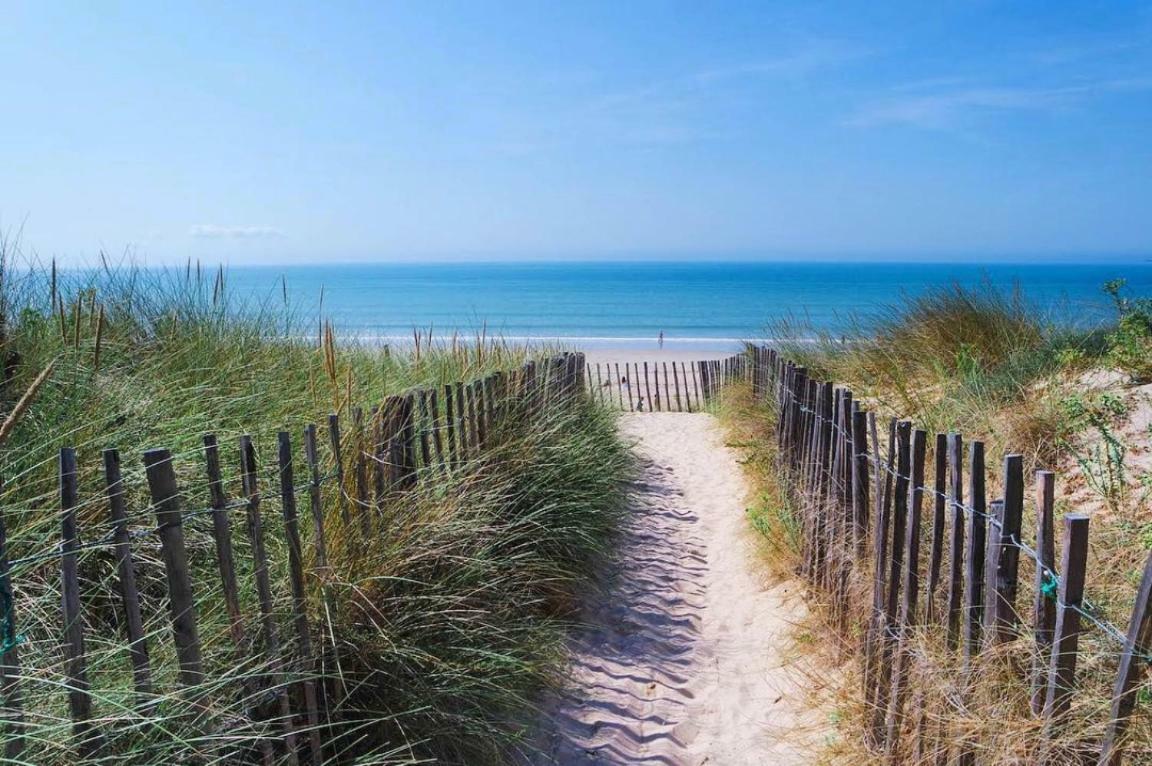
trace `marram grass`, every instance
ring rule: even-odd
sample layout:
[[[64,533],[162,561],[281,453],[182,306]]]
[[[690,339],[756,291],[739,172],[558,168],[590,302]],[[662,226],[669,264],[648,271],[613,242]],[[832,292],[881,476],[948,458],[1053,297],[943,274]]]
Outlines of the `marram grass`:
[[[75,763],[78,745],[67,708],[68,684],[61,637],[57,453],[65,445],[79,451],[81,503],[77,510],[82,544],[102,542],[110,528],[99,458],[102,448],[121,449],[138,580],[155,692],[142,696],[134,691],[112,550],[105,544],[80,551],[87,660],[101,762],[132,764],[207,763],[244,760],[286,762],[278,699],[263,684],[271,672],[289,692],[297,727],[305,727],[299,681],[316,680],[331,714],[321,722],[326,763],[501,764],[522,736],[533,696],[558,661],[577,589],[586,585],[591,561],[603,551],[621,509],[621,486],[631,466],[610,414],[585,401],[532,420],[513,415],[492,438],[493,447],[451,472],[426,467],[417,490],[392,494],[365,525],[328,482],[322,495],[329,567],[317,568],[306,491],[297,495],[306,558],[311,639],[321,660],[315,667],[268,665],[243,510],[230,515],[243,619],[237,630],[223,606],[209,516],[194,512],[209,505],[201,436],[217,434],[228,496],[239,496],[237,438],[250,433],[256,442],[276,631],[286,651],[294,646],[275,448],[276,431],[292,434],[297,486],[307,482],[300,437],[306,423],[319,424],[323,454],[328,455],[325,416],[338,411],[347,436],[354,406],[370,407],[392,392],[474,378],[549,353],[482,336],[438,345],[417,333],[412,347],[399,353],[340,341],[336,329],[294,314],[288,295],[242,305],[230,297],[226,274],[193,268],[162,273],[124,266],[69,273],[15,259],[9,246],[0,279],[0,346],[5,364],[0,410],[11,416],[0,451],[0,508],[7,533],[20,664],[27,763]],[[185,527],[207,681],[193,689],[180,689],[169,620],[164,570],[149,511],[140,456],[150,446],[171,449],[188,516]],[[294,733],[305,744],[311,732]]]

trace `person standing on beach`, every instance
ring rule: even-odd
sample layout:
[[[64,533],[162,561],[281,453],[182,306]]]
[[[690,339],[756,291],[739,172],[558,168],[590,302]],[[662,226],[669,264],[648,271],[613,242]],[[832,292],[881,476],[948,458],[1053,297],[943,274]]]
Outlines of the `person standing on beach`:
[[[664,341],[664,332],[660,330],[658,337],[658,347],[661,351],[663,349]]]

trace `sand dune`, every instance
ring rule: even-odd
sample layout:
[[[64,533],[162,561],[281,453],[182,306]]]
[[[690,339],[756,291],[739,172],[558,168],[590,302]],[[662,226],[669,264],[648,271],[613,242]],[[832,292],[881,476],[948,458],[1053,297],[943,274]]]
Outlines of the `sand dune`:
[[[538,752],[525,761],[530,764],[661,764],[675,766],[811,763],[814,745],[823,734],[827,714],[812,703],[806,663],[790,650],[794,623],[804,618],[803,604],[794,583],[767,583],[758,572],[745,519],[746,486],[734,452],[724,446],[717,423],[709,414],[649,413],[622,416],[622,428],[635,442],[644,470],[632,490],[631,514],[613,562],[602,577],[603,591],[587,599],[585,626],[573,639],[570,665],[557,690],[544,702]]]

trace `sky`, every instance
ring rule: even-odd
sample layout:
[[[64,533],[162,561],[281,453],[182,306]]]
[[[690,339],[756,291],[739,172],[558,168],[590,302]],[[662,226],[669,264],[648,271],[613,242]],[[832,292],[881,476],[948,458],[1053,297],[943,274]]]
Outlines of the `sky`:
[[[0,233],[40,256],[89,263],[102,251],[160,263],[196,258],[241,264],[346,261],[649,258],[1143,259],[1152,256],[1152,4],[1113,1],[789,2],[526,1],[90,3],[1,0]]]

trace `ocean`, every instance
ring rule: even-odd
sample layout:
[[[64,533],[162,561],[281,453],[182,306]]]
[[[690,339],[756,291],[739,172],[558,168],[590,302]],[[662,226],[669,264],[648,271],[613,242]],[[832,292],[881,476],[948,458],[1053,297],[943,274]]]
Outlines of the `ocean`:
[[[654,348],[661,332],[669,350],[728,350],[744,340],[769,338],[781,321],[790,321],[811,332],[846,333],[854,322],[865,325],[880,312],[930,288],[952,283],[1009,290],[1018,284],[1039,313],[1083,327],[1108,321],[1115,313],[1101,286],[1107,280],[1124,277],[1134,295],[1152,296],[1152,263],[1108,264],[1020,264],[704,262],[552,263],[432,264],[352,264],[232,267],[227,274],[232,295],[279,300],[286,284],[291,302],[307,315],[321,312],[332,319],[342,335],[382,342],[410,340],[414,327],[438,336],[485,331],[511,340],[548,339],[588,348]]]

